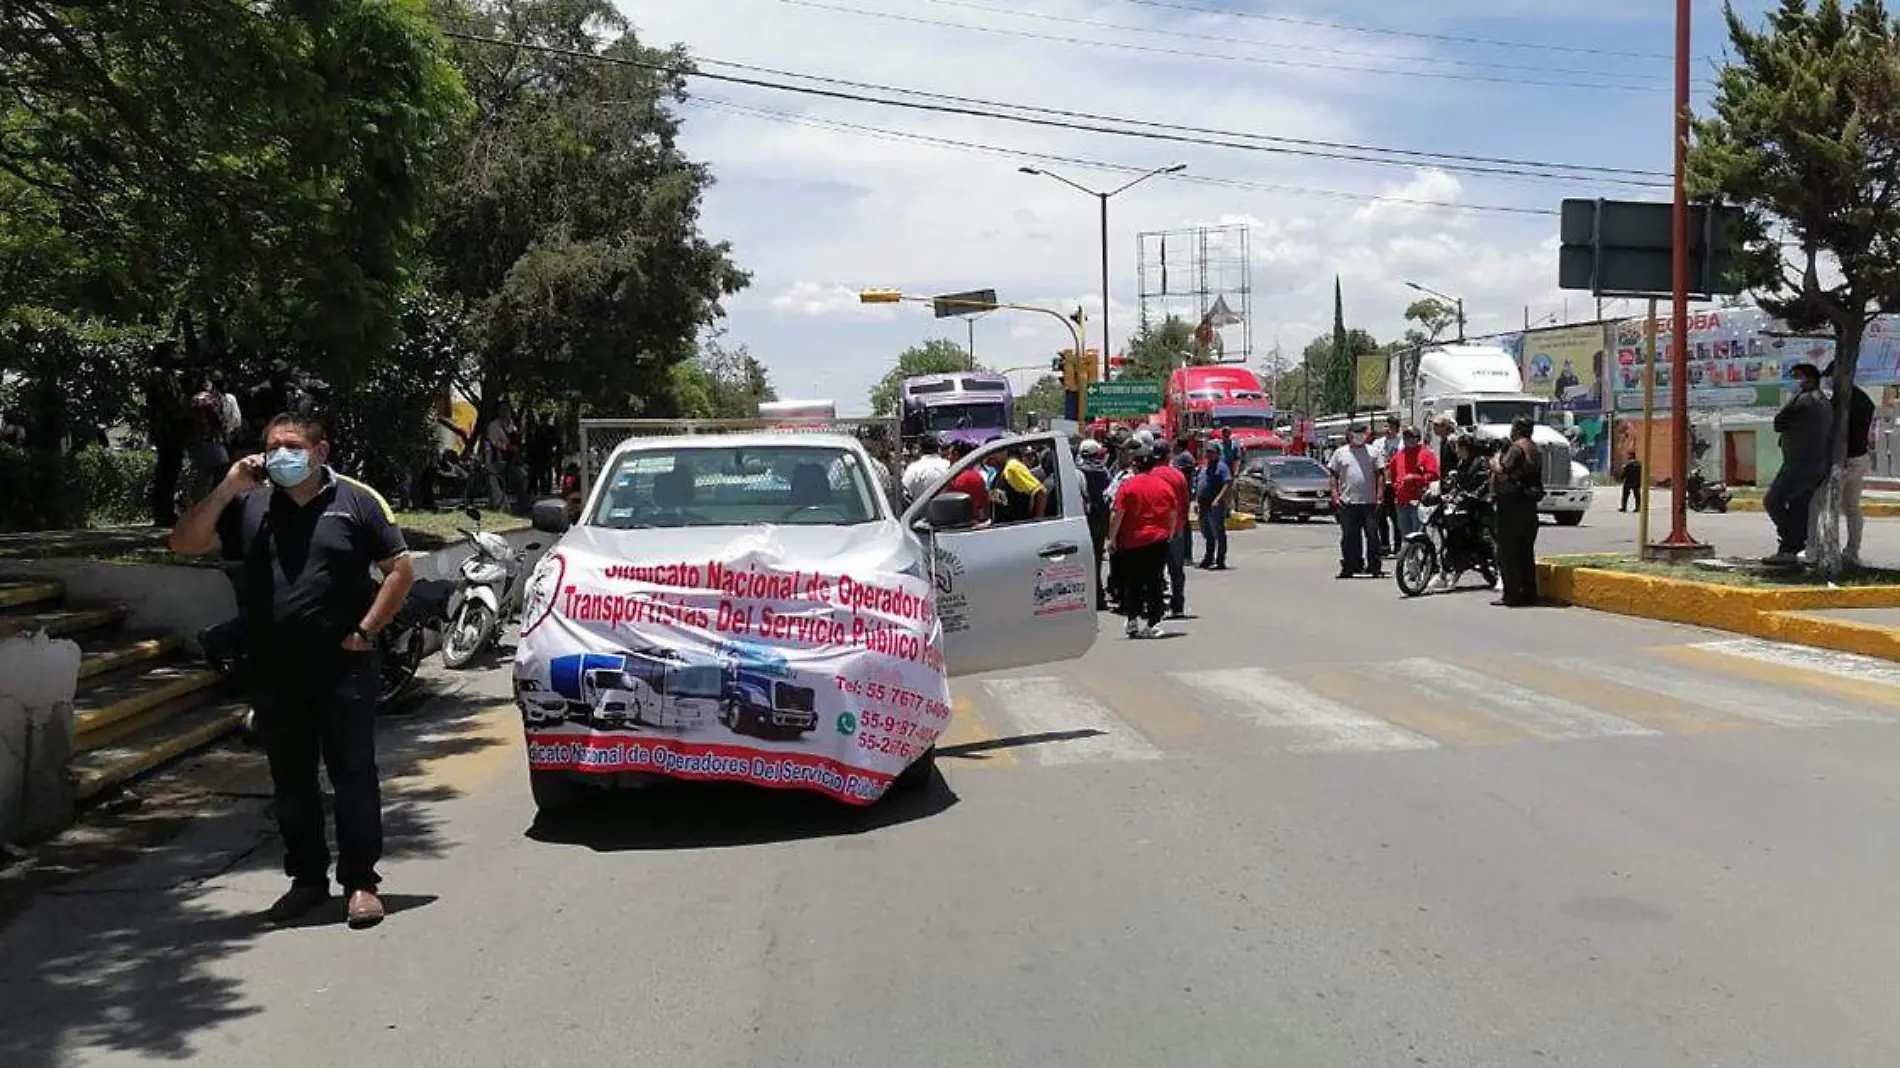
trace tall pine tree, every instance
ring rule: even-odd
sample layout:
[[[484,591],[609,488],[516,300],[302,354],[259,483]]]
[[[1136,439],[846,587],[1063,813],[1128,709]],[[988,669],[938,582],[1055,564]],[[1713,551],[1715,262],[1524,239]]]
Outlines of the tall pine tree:
[[[1323,410],[1334,413],[1350,412],[1356,398],[1355,355],[1350,334],[1345,324],[1340,278],[1335,277],[1335,314],[1332,355],[1328,361],[1324,378]]]

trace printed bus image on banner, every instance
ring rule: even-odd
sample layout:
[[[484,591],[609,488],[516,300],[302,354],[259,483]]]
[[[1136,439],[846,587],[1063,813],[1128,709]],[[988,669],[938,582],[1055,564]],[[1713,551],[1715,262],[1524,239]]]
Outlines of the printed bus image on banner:
[[[532,769],[602,774],[637,773],[815,790],[856,805],[875,802],[901,770],[925,753],[948,724],[951,709],[934,586],[926,578],[838,565],[835,557],[795,560],[769,531],[749,531],[724,545],[666,560],[610,561],[565,544],[545,557],[530,580],[513,677]],[[1070,575],[1046,575],[1052,601],[1069,595]]]

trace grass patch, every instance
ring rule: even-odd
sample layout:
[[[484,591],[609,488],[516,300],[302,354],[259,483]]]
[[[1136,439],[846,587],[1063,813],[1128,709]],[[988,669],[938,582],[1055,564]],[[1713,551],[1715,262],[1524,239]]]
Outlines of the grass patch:
[[[1691,565],[1639,559],[1635,554],[1580,554],[1545,558],[1542,562],[1566,566],[1585,567],[1623,573],[1718,585],[1760,589],[1825,588],[1830,584],[1829,578],[1803,570],[1777,572],[1710,570]],[[1852,569],[1831,583],[1840,587],[1900,586],[1900,571],[1874,568]]]
[[[460,540],[462,529],[472,529],[473,523],[467,516],[456,510],[438,511],[400,511],[396,513],[396,520],[412,550],[427,551],[440,548]],[[511,515],[505,512],[483,512],[482,528],[487,531],[501,533],[525,529],[531,524],[528,518]]]

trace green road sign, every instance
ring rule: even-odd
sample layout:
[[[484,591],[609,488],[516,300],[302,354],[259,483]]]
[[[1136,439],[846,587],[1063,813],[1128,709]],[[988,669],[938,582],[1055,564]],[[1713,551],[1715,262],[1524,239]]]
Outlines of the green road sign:
[[[1119,381],[1090,383],[1087,388],[1087,405],[1090,418],[1130,418],[1143,417],[1161,411],[1164,384],[1155,380],[1117,380]]]

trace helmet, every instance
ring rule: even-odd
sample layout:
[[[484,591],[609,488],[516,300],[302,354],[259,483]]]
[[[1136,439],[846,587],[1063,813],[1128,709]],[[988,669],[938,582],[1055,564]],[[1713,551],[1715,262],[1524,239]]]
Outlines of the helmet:
[[[1078,452],[1082,457],[1093,458],[1101,456],[1105,450],[1101,443],[1091,439],[1081,442]]]

